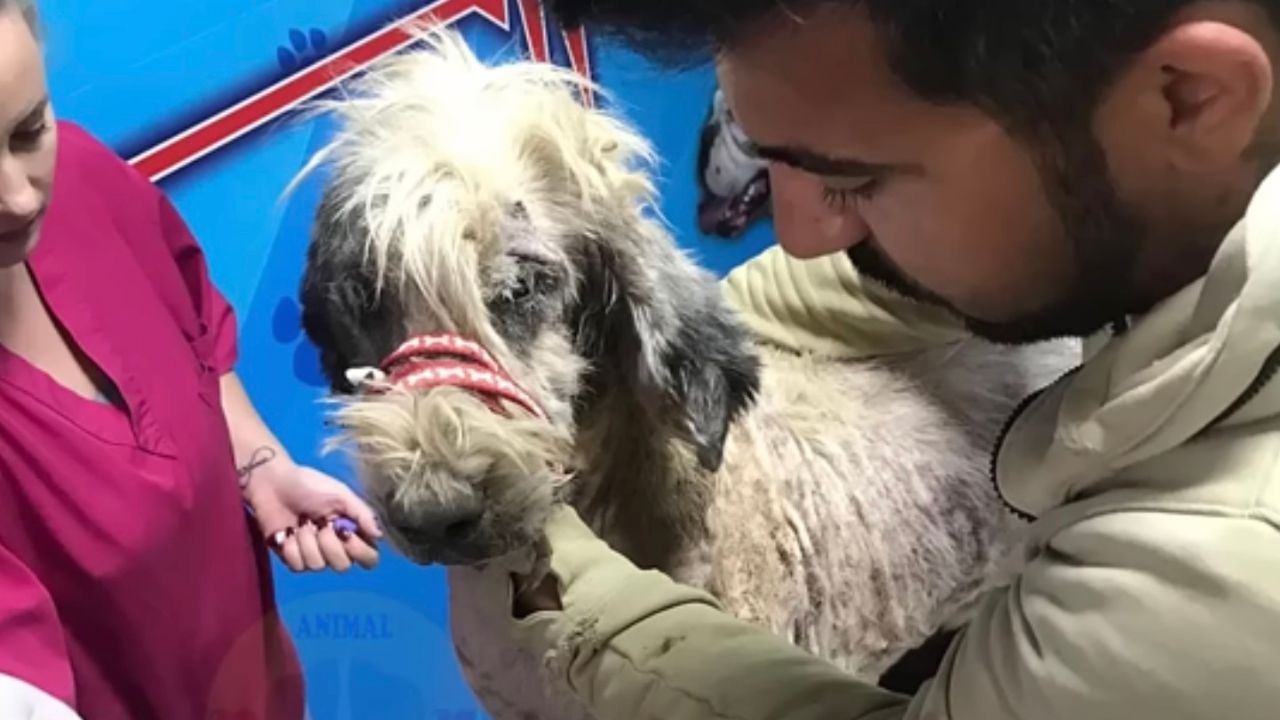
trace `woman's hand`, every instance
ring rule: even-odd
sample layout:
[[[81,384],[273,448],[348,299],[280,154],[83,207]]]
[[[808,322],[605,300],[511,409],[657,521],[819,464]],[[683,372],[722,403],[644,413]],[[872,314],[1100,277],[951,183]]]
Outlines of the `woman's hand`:
[[[382,537],[374,512],[342,482],[314,469],[296,464],[261,419],[235,373],[230,371],[221,378],[222,402],[232,442],[243,497],[255,514],[264,537],[289,568],[296,572],[332,569],[344,573],[354,563],[366,568],[373,568],[379,560],[375,542]],[[335,525],[341,518],[348,518],[356,524],[350,528]]]
[[[373,568],[379,560],[375,542],[382,537],[373,510],[342,482],[310,467],[297,465],[284,458],[277,458],[254,471],[243,495],[256,516],[261,530],[269,545],[294,572],[333,570],[344,573],[355,564],[367,569]],[[344,526],[339,518],[350,518],[354,523],[354,530]]]

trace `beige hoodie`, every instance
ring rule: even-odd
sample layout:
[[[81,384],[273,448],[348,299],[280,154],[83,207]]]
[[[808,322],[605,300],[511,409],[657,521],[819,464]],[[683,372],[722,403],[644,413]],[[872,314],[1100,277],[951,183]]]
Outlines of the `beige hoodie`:
[[[997,481],[1011,507],[1037,518],[1025,568],[1011,588],[991,596],[948,652],[938,677],[912,699],[861,684],[766,632],[721,614],[713,599],[652,572],[641,572],[596,539],[568,509],[558,512],[549,525],[554,571],[561,579],[565,612],[541,614],[514,626],[521,643],[542,654],[601,720],[785,719],[790,720],[1163,720],[1280,718],[1280,379],[1273,379],[1280,358],[1280,170],[1259,189],[1246,216],[1228,236],[1206,277],[1184,289],[1096,350],[1080,370],[1029,401],[1013,421],[997,455]],[[841,272],[825,263],[797,263],[772,252],[736,273],[727,286],[758,333],[783,344],[838,352],[841,340],[897,345],[884,320],[898,312],[854,285],[855,295],[804,292],[811,272],[814,288],[835,288]],[[908,344],[956,331],[942,321],[905,338]],[[843,316],[872,321],[846,333],[835,322]],[[769,278],[786,280],[769,293]]]

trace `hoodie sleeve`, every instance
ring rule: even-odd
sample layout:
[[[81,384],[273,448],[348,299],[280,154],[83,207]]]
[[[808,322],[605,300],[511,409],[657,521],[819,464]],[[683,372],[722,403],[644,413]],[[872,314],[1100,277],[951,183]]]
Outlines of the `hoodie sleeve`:
[[[1263,720],[1276,717],[1280,691],[1267,677],[1280,662],[1280,597],[1275,549],[1280,538],[1273,522],[1247,514],[1203,512],[1114,511],[1081,520],[1056,533],[1029,563],[1011,589],[987,602],[945,659],[933,691],[920,699],[919,717],[964,720],[1069,720],[1200,719]]]
[[[537,614],[515,625],[519,642],[543,656],[548,667],[585,701],[598,720],[704,720],[827,720],[884,720],[901,717],[909,699],[855,681],[834,666],[808,654],[772,634],[726,615],[710,595],[678,584],[658,572],[640,570],[596,538],[571,509],[561,508],[552,516],[547,529],[553,550],[552,571],[560,582],[565,612]]]
[[[970,336],[962,321],[946,310],[903,297],[858,273],[844,252],[804,261],[791,257],[775,246],[735,269],[721,284],[727,298],[756,338],[783,349],[845,359],[861,358],[914,351],[960,340]]]
[[[564,612],[539,614],[516,624],[519,641],[543,655],[547,666],[602,720],[1131,720],[1135,718],[1264,720],[1274,718],[1278,693],[1262,676],[1280,661],[1280,603],[1275,583],[1259,579],[1274,576],[1276,527],[1255,519],[1161,513],[1117,513],[1087,520],[1060,532],[1027,567],[1011,589],[993,596],[950,648],[939,675],[911,699],[860,682],[764,630],[731,618],[708,596],[653,572],[640,571],[593,536],[571,510],[561,509],[549,522],[553,572],[561,582]]]

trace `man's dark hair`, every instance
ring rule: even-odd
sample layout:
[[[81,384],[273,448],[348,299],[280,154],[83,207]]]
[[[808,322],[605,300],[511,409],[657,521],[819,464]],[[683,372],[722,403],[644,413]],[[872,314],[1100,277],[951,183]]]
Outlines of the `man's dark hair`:
[[[564,26],[572,28],[587,23],[594,32],[616,37],[664,65],[706,60],[708,50],[730,49],[752,33],[788,15],[801,17],[824,6],[864,9],[887,48],[889,68],[910,89],[924,99],[943,104],[961,103],[975,105],[1016,133],[1041,133],[1066,126],[1078,130],[1125,62],[1151,44],[1166,29],[1177,12],[1202,0],[547,0],[548,7]],[[1280,0],[1252,0],[1269,12],[1273,20],[1280,21]]]

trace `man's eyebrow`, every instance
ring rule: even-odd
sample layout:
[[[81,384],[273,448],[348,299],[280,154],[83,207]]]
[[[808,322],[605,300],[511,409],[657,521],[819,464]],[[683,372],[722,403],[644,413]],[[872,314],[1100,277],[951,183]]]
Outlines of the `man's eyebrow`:
[[[781,163],[813,174],[831,177],[860,177],[877,176],[892,172],[920,172],[919,166],[869,162],[850,158],[838,158],[826,156],[807,149],[795,147],[752,145],[755,154],[764,159]]]

